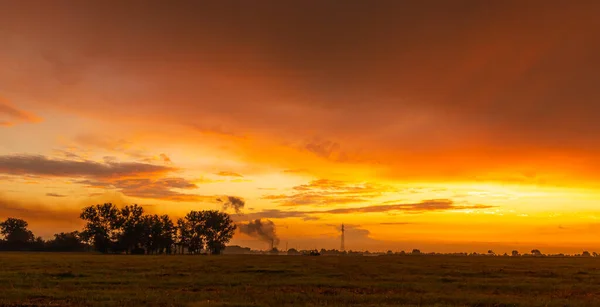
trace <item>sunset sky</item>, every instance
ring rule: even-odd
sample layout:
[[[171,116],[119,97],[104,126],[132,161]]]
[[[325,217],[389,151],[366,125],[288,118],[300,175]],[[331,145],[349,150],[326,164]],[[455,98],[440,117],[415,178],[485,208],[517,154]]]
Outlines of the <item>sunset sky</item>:
[[[600,249],[600,1],[328,1],[19,1],[0,3],[0,217],[26,218],[35,234],[48,238],[57,232],[82,228],[78,215],[83,206],[107,202],[144,205],[147,211],[180,217],[190,210],[222,209],[218,198],[237,195],[247,202],[240,215],[230,211],[237,223],[259,218],[274,221],[282,248],[340,248],[339,226],[346,223],[346,248],[356,250],[488,251],[508,252],[512,250],[575,253]],[[268,243],[237,233],[231,243],[266,250]]]

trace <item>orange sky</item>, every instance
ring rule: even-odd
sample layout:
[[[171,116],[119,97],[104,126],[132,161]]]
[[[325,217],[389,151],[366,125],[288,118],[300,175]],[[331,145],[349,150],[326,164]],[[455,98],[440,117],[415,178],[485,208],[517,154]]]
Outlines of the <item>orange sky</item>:
[[[45,236],[82,227],[77,215],[82,206],[103,202],[144,204],[148,211],[180,216],[192,209],[220,209],[219,196],[237,196],[247,201],[242,214],[234,214],[238,223],[258,218],[273,220],[282,245],[299,248],[339,248],[339,224],[348,224],[346,248],[371,250],[478,251],[540,248],[544,252],[578,252],[600,248],[596,233],[599,228],[600,114],[600,18],[600,3],[593,1],[504,1],[493,3],[470,1],[424,1],[411,3],[396,1],[260,1],[252,3],[153,2],[117,4],[104,1],[24,1],[4,4],[0,14],[0,218],[11,216],[26,218],[35,233]],[[268,248],[268,244],[238,233],[232,242],[256,248]]]

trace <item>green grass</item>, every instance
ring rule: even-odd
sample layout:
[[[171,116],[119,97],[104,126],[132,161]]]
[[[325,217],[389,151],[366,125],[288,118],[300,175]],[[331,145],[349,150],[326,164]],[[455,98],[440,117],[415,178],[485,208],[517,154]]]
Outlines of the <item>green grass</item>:
[[[521,258],[497,257],[408,256],[357,257],[251,256],[144,256],[38,253],[0,253],[0,306],[290,306],[294,305],[307,306],[517,306],[600,306],[600,258]]]

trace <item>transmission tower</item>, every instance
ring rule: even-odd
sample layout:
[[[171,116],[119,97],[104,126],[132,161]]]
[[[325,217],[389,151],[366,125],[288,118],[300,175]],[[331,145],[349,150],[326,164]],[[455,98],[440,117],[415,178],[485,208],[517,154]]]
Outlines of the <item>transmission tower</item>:
[[[345,231],[344,224],[342,224],[341,229],[341,251],[345,251]]]

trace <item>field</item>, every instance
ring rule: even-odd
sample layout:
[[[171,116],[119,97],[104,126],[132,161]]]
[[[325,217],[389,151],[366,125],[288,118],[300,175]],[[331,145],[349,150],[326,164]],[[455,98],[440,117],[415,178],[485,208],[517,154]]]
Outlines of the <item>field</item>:
[[[521,258],[497,257],[408,256],[353,257],[265,256],[143,256],[37,253],[0,253],[0,306],[293,306],[357,306],[588,306],[600,306],[600,258]]]

